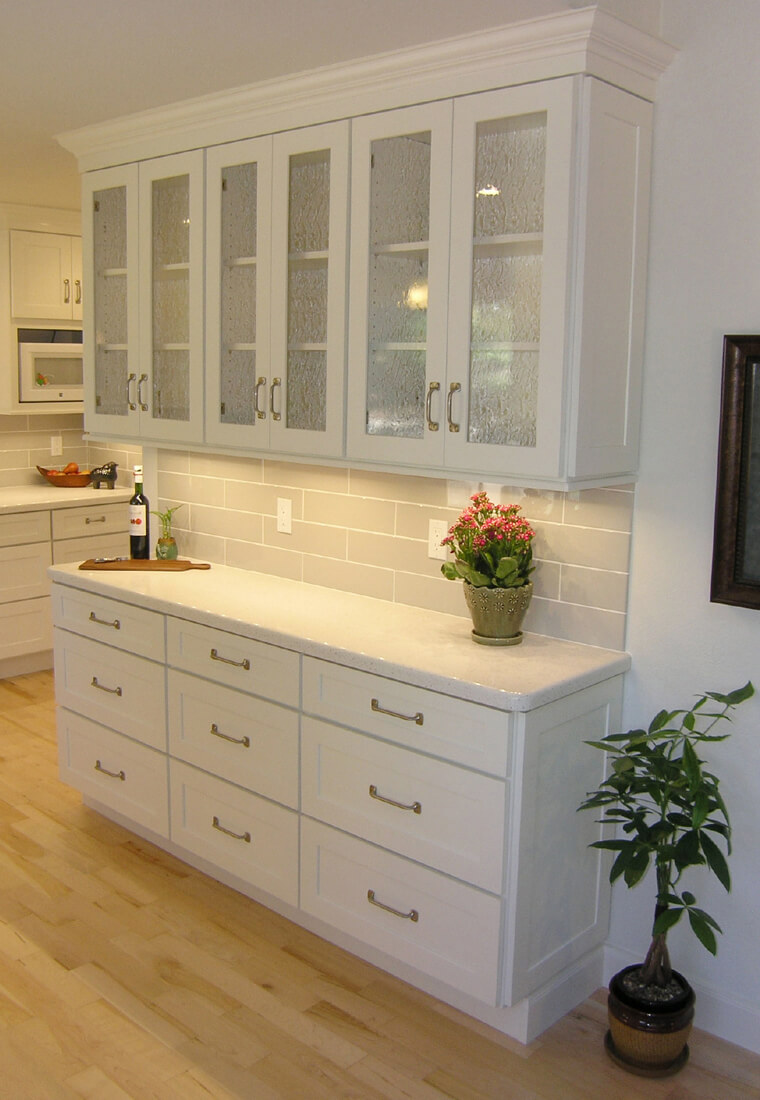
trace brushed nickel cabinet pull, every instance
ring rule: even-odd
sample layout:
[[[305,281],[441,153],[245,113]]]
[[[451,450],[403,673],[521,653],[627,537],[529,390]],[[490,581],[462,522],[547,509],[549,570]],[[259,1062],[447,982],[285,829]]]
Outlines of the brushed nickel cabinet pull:
[[[453,422],[453,417],[452,406],[454,394],[461,390],[461,384],[453,381],[450,385],[449,392],[447,396],[447,418],[449,431],[453,433],[459,432],[460,428],[459,424]]]
[[[220,656],[216,648],[212,648],[210,651],[210,656],[212,660],[218,661],[235,667],[239,667],[245,670],[250,670],[250,662],[248,658],[238,661]]]
[[[374,799],[400,809],[410,811],[419,815],[422,811],[421,803],[417,800],[411,804],[405,804],[386,797],[379,794],[376,785],[372,784],[369,787],[369,796]]]
[[[136,373],[132,372],[128,376],[126,384],[126,398],[128,407],[130,411],[134,411],[137,409],[137,405],[133,398],[131,389],[132,385],[137,379]]]
[[[371,711],[396,718],[405,721],[413,722],[421,727],[424,722],[424,717],[422,712],[418,712],[413,715],[406,715],[402,713],[387,709],[381,706],[376,698],[371,698]]]
[[[281,378],[277,377],[274,378],[270,388],[270,411],[273,420],[278,421],[281,419],[281,413],[276,411],[275,410],[275,389],[276,389],[281,387]]]
[[[250,739],[247,735],[241,738],[236,738],[221,732],[216,723],[212,723],[210,729],[210,733],[214,736],[235,744],[239,744],[246,748],[250,747]]]
[[[120,629],[120,620],[116,619],[109,621],[98,618],[92,610],[89,615],[89,621],[96,623],[96,624],[108,626],[118,630]]]
[[[82,285],[81,280],[77,279],[74,283],[75,287],[75,304],[82,304]]]
[[[64,303],[66,304],[70,303],[71,298],[70,291],[70,281],[68,278],[64,278],[63,282],[64,290]]]
[[[212,820],[212,824],[215,829],[234,839],[241,840],[247,843],[251,843],[251,834],[247,831],[241,834],[236,833],[220,824],[219,818],[215,815]]]
[[[144,373],[139,376],[137,390],[138,402],[139,406],[142,411],[148,411],[148,405],[143,398],[142,388],[144,384],[148,379],[148,374]]]
[[[375,892],[372,888],[367,891],[367,900],[373,905],[400,918],[410,920],[415,923],[419,921],[419,912],[415,909],[411,909],[406,913],[396,909],[383,903],[376,899]]]
[[[439,423],[432,420],[431,415],[431,411],[432,397],[434,393],[440,390],[440,383],[436,382],[431,382],[429,386],[426,398],[426,405],[425,412],[428,430],[435,432],[439,430]]]
[[[113,772],[103,767],[100,760],[98,759],[95,764],[94,769],[109,777],[125,781],[126,777],[125,773],[122,769],[118,772]]]
[[[108,693],[116,695],[120,697],[122,696],[122,689],[119,685],[113,689],[99,683],[97,677],[94,675],[91,681],[91,686]]]
[[[266,378],[262,376],[257,379],[254,389],[254,410],[257,418],[262,419],[266,418],[266,410],[261,408],[259,401],[261,387],[266,386]]]
[[[89,517],[85,517],[85,524],[88,525],[95,523],[105,523],[107,518],[104,514],[102,516],[95,518]]]

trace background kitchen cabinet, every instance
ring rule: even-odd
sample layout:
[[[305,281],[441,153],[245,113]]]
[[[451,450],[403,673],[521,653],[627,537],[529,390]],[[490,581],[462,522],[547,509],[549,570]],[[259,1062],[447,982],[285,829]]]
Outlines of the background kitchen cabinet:
[[[12,230],[10,235],[11,243],[11,311],[14,318],[72,321],[82,319],[83,292],[82,287],[82,244],[81,237],[33,231]]]

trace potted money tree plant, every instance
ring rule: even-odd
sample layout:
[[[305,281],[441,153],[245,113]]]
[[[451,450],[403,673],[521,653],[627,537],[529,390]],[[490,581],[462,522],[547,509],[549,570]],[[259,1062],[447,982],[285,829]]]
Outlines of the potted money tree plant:
[[[598,789],[589,793],[578,809],[601,810],[601,822],[618,826],[617,837],[595,841],[592,846],[614,852],[609,881],[623,880],[629,888],[639,884],[652,866],[655,873],[655,902],[650,945],[643,963],[621,969],[609,983],[607,1051],[614,1060],[632,1072],[654,1077],[675,1073],[688,1059],[687,1041],[693,1020],[695,995],[687,980],[671,966],[667,944],[667,932],[685,916],[694,934],[709,952],[716,954],[718,923],[696,903],[695,894],[684,888],[683,877],[693,867],[707,868],[728,891],[731,884],[726,855],[730,853],[731,825],[717,779],[699,755],[704,748],[729,737],[723,726],[734,708],[755,694],[751,682],[728,694],[705,692],[689,710],[660,710],[646,729],[634,729],[586,743],[608,754],[612,770]]]

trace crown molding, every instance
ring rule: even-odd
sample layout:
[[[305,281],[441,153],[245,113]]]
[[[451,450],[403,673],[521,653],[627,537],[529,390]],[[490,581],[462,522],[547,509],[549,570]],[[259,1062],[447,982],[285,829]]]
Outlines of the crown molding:
[[[592,6],[458,37],[298,73],[160,107],[57,135],[58,142],[77,157],[80,171],[196,148],[421,102],[580,73],[592,75],[653,101],[657,80],[677,53],[671,46]]]

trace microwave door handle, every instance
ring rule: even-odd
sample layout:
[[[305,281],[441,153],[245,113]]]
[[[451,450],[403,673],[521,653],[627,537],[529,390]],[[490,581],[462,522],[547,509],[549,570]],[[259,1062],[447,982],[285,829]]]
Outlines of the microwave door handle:
[[[126,386],[126,398],[129,411],[135,411],[137,407],[136,403],[133,399],[131,390],[132,384],[137,378],[136,373],[132,372],[128,375]]]

